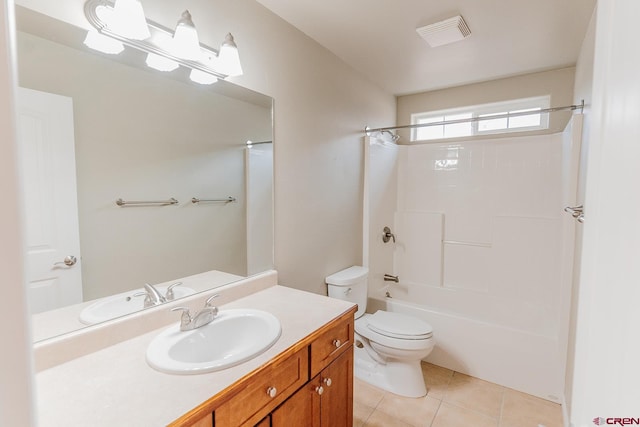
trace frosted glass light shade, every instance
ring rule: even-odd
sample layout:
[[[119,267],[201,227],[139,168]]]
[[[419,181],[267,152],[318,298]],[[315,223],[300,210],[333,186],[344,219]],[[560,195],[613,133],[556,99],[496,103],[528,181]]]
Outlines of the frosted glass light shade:
[[[117,40],[99,33],[95,30],[89,30],[87,34],[83,43],[87,46],[98,51],[109,54],[117,54],[121,53],[124,49],[124,45]]]
[[[237,47],[231,33],[228,33],[220,48],[218,56],[218,65],[224,73],[230,76],[238,76],[244,74],[241,66]]]
[[[190,79],[195,82],[201,84],[208,85],[217,82],[218,78],[211,74],[196,69],[192,69],[190,73]]]
[[[135,40],[143,40],[150,37],[150,33],[146,21],[142,6],[139,0],[116,0],[108,27],[110,30],[124,37]]]
[[[188,60],[197,60],[201,59],[202,54],[196,29],[191,18],[191,15],[187,9],[182,14],[182,16],[176,26],[173,38],[172,49],[173,54],[181,58]]]
[[[157,70],[167,72],[175,70],[179,67],[178,63],[170,59],[153,53],[149,53],[145,61],[148,66]]]

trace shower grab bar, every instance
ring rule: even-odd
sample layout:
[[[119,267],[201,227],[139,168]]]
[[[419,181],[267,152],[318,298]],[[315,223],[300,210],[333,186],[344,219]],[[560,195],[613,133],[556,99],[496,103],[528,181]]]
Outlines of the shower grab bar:
[[[224,199],[201,199],[194,197],[190,200],[193,204],[197,204],[201,202],[211,202],[228,203],[235,202],[237,198],[229,196],[228,198]]]
[[[180,203],[173,197],[168,200],[154,201],[126,201],[121,198],[116,200],[116,204],[121,207],[130,205],[131,206],[141,206],[160,205],[158,206],[167,205],[174,205]]]

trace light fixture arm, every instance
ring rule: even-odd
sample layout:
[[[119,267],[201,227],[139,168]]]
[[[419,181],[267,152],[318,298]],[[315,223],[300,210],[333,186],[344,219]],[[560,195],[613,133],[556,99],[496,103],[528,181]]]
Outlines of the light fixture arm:
[[[218,55],[218,51],[212,48],[199,44],[203,54],[203,58],[209,57],[212,61],[196,60],[187,60],[174,55],[165,48],[159,46],[155,40],[166,38],[170,39],[173,35],[173,31],[153,21],[146,19],[151,35],[148,39],[142,40],[135,40],[124,37],[110,30],[107,23],[99,16],[98,9],[102,7],[113,8],[115,3],[111,0],[86,0],[84,7],[84,13],[89,23],[100,33],[110,37],[119,41],[125,45],[147,53],[151,53],[165,57],[179,64],[189,68],[199,70],[221,79],[228,77],[228,75],[215,68],[214,63]]]

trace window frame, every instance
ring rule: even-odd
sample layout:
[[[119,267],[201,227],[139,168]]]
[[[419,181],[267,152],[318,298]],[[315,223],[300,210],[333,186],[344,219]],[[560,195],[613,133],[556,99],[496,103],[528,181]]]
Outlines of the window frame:
[[[448,116],[466,114],[470,113],[472,118],[490,114],[506,114],[528,109],[546,109],[550,107],[550,95],[531,97],[491,103],[425,112],[411,114],[411,125],[417,124],[422,120],[427,120],[439,117],[443,117],[446,122]],[[411,142],[422,141],[432,141],[456,138],[466,138],[480,136],[485,136],[499,134],[545,130],[549,128],[549,113],[538,113],[540,120],[540,125],[509,128],[509,120],[507,117],[507,127],[498,129],[483,130],[479,130],[479,125],[480,121],[474,121],[470,123],[471,134],[462,136],[446,136],[446,128],[453,125],[446,125],[434,126],[442,128],[442,136],[435,138],[418,139],[420,128],[411,128]],[[526,117],[529,115],[524,115],[519,117]],[[532,111],[532,115],[537,114]]]

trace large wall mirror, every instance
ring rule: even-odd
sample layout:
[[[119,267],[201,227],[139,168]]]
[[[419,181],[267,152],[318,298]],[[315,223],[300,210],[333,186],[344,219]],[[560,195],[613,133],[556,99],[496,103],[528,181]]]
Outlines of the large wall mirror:
[[[221,80],[213,85],[199,85],[177,72],[168,74],[145,67],[143,53],[129,50],[116,57],[95,52],[83,45],[85,31],[17,5],[18,101],[18,135],[25,193],[26,252],[26,272],[34,339],[38,341],[145,308],[144,283],[154,284],[166,298],[182,296],[221,285],[273,268],[272,169],[272,98]],[[168,293],[169,285],[181,282]],[[247,140],[262,143],[247,146]],[[168,202],[134,204],[126,202]]]

